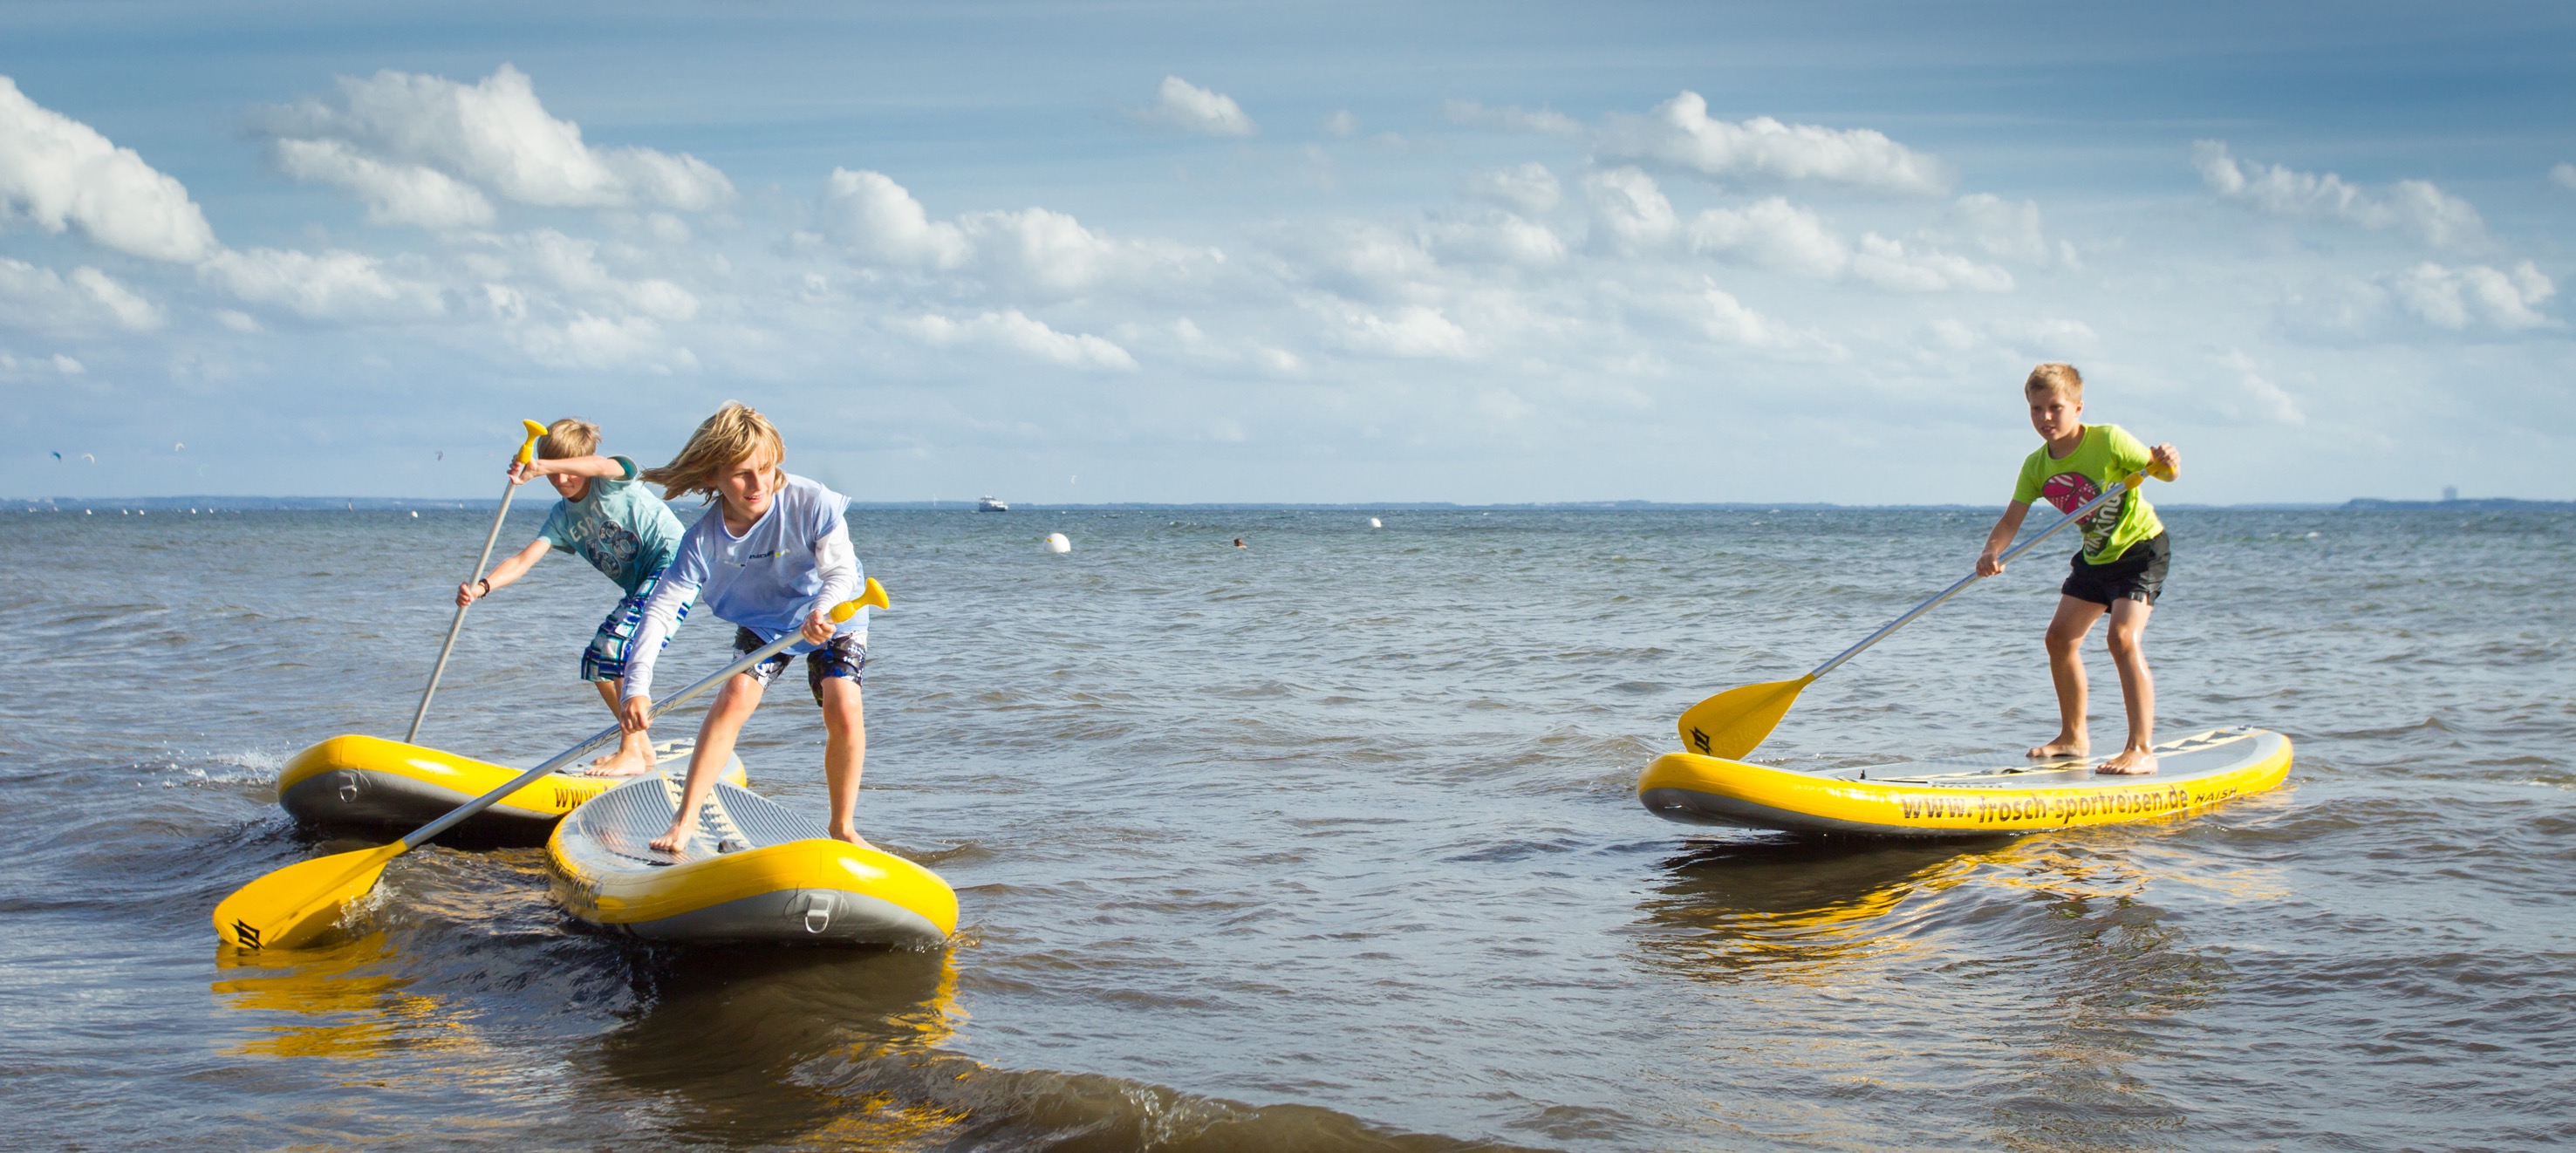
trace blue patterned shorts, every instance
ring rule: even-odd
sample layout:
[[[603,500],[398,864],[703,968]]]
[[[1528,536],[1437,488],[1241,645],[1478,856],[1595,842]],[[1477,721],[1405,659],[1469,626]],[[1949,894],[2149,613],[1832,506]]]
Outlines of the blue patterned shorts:
[[[820,688],[826,679],[841,678],[863,685],[866,648],[854,634],[840,634],[806,655],[809,687],[818,706],[823,704]],[[765,688],[795,659],[789,654],[781,651],[746,671]],[[734,645],[737,659],[758,650],[765,643],[754,631],[739,627]]]
[[[604,620],[583,654],[581,662],[583,679],[594,682],[618,681],[624,677],[630,642],[640,623],[643,606],[658,584],[657,574],[646,579],[635,592],[623,598]],[[676,625],[685,619],[689,606],[682,605]]]

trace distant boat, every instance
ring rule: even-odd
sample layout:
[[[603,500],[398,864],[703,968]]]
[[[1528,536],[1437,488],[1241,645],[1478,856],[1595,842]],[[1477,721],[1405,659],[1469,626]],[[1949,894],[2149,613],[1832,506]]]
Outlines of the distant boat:
[[[992,496],[987,495],[979,498],[977,512],[1006,512],[1010,510],[1007,503]]]

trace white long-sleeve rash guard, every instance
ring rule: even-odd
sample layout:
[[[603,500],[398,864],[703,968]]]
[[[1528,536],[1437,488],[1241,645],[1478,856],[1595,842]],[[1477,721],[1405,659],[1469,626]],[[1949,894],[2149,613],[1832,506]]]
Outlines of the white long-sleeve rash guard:
[[[848,600],[862,584],[863,573],[849,539],[845,517],[846,498],[809,479],[787,474],[765,515],[740,537],[727,531],[721,507],[711,507],[687,532],[673,560],[645,605],[631,644],[620,698],[649,695],[654,667],[663,643],[673,634],[682,608],[694,597],[719,618],[751,630],[766,642],[800,629],[810,612]],[[863,607],[835,633],[856,634],[864,645],[869,612]],[[817,646],[801,641],[786,652],[806,653]]]

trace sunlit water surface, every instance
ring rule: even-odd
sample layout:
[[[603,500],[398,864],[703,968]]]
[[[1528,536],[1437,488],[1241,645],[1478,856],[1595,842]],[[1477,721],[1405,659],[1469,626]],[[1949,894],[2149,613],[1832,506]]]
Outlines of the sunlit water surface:
[[[0,1087],[13,1146],[74,1147],[1201,1149],[2527,1148],[2576,1140],[2576,646],[2576,517],[2553,513],[2174,512],[2175,571],[2149,634],[2167,736],[2241,722],[2282,729],[2298,743],[2289,786],[2186,820],[1932,848],[1692,831],[1644,813],[1631,789],[1683,706],[1723,686],[1797,674],[1965,570],[1987,522],[1973,512],[1400,512],[1192,512],[854,513],[860,555],[897,601],[872,632],[864,832],[952,880],[964,911],[953,948],[929,952],[653,950],[590,932],[550,903],[539,850],[421,850],[392,868],[362,938],[311,954],[235,957],[217,951],[206,912],[232,886],[327,848],[280,816],[271,783],[286,756],[340,731],[401,735],[488,513],[0,513]],[[1762,754],[1806,766],[1991,749],[2044,737],[2055,711],[2037,641],[2064,562],[2028,560],[1810,689]],[[528,764],[606,723],[575,658],[614,590],[560,555],[474,612],[423,740]],[[800,693],[774,693],[742,746],[758,789],[819,813],[821,724]],[[681,679],[721,664],[727,631],[693,621],[662,666]],[[2095,638],[2096,742],[2117,742],[2117,686]]]

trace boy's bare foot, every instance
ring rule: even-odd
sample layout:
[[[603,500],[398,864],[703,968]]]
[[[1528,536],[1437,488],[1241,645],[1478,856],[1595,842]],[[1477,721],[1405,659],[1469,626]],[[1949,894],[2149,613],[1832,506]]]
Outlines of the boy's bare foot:
[[[584,773],[589,776],[618,778],[638,776],[654,768],[655,761],[648,749],[622,749],[616,753],[594,760]]]
[[[854,829],[831,830],[829,835],[834,839],[872,850],[877,851],[875,846],[856,833]]]
[[[2089,744],[2079,740],[2068,740],[2062,736],[2054,741],[2027,750],[2026,756],[2031,759],[2044,760],[2056,760],[2084,757],[2089,750]]]
[[[2156,758],[2145,749],[2128,748],[2096,767],[2095,772],[2099,774],[2120,775],[2146,775],[2156,773],[2159,766]]]
[[[683,819],[675,821],[668,831],[649,842],[651,848],[666,853],[677,853],[687,841],[696,832],[696,822],[692,819]]]

